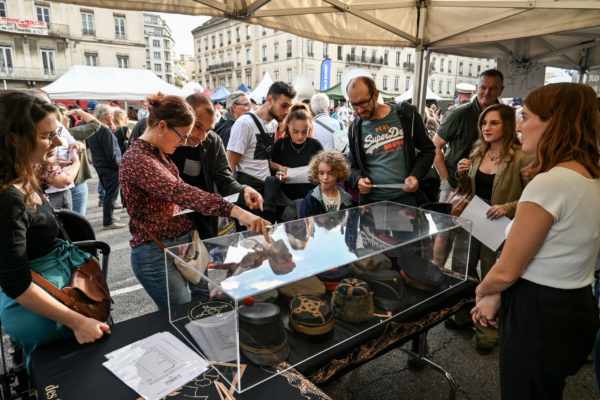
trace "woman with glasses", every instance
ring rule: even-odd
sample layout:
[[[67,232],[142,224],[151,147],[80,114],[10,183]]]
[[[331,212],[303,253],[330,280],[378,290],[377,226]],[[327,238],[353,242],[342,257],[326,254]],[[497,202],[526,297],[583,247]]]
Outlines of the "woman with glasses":
[[[38,174],[54,155],[54,148],[61,143],[57,137],[57,117],[56,108],[48,102],[22,91],[6,91],[0,94],[0,117],[3,122],[0,126],[0,228],[0,317],[4,330],[22,346],[28,362],[30,354],[40,345],[74,336],[81,343],[93,342],[110,331],[108,325],[85,316],[69,309],[32,281],[31,270],[35,271],[59,288],[66,286],[70,280],[72,269],[84,263],[90,256],[69,243],[57,238],[59,229],[50,205],[40,189]]]
[[[191,134],[195,121],[194,112],[188,103],[180,97],[159,94],[148,97],[149,109],[146,131],[136,140],[132,140],[131,146],[123,157],[120,170],[120,180],[127,203],[127,211],[130,216],[131,248],[131,262],[134,273],[160,310],[168,307],[167,286],[168,281],[170,305],[179,304],[205,296],[203,288],[188,283],[170,260],[165,274],[164,255],[162,250],[149,234],[153,235],[166,247],[189,243],[194,224],[188,214],[179,214],[187,208],[208,215],[232,217],[237,219],[251,230],[264,234],[268,241],[267,228],[268,222],[224,200],[220,195],[206,192],[185,183],[180,177],[176,166],[167,155],[172,154],[179,146],[198,145],[199,139]]]

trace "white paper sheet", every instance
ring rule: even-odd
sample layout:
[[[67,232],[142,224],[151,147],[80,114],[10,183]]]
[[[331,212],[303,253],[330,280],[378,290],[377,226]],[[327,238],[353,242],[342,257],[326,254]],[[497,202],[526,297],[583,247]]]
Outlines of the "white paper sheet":
[[[309,178],[309,166],[302,166],[304,167],[290,168],[287,169],[286,178],[286,183],[294,184],[299,183],[310,183]]]
[[[180,209],[182,208],[175,206],[173,216],[177,216],[180,215],[194,212],[194,210],[190,209]],[[231,195],[223,197],[223,199],[231,203],[233,203],[237,202],[239,197],[239,193],[236,193]]]
[[[409,184],[401,183],[393,183],[389,184],[373,184],[372,187],[379,188],[384,188],[399,189],[403,189],[409,186]]]
[[[108,360],[102,364],[115,375],[144,398],[150,400],[157,400],[167,395],[204,372],[208,367],[208,363],[200,356],[172,334],[168,332],[160,332],[105,355]]]
[[[504,216],[496,220],[491,220],[486,217],[486,213],[490,206],[480,198],[475,195],[463,212],[460,217],[471,220],[472,222],[472,235],[489,248],[496,251],[505,240],[505,230],[511,220]]]

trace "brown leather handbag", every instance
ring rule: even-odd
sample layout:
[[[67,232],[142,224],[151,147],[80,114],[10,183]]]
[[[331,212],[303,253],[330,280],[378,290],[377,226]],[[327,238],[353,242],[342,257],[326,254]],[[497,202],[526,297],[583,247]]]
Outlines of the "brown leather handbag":
[[[459,185],[447,197],[446,202],[451,204],[451,215],[459,217],[475,195],[469,190],[463,190],[461,186]]]
[[[90,257],[90,259],[83,264],[73,269],[69,285],[61,289],[59,289],[35,271],[31,271],[33,280],[42,287],[61,301],[69,308],[88,317],[104,322],[108,319],[112,303],[114,302],[111,296],[104,276],[98,262],[95,257]]]

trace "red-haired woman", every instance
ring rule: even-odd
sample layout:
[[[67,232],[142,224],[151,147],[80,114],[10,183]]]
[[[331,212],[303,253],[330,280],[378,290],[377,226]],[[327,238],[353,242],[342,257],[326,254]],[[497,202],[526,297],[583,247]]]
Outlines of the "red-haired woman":
[[[535,159],[524,171],[532,179],[521,195],[502,255],[476,290],[477,305],[472,311],[474,321],[486,325],[500,319],[499,332],[501,394],[503,399],[560,399],[565,385],[565,378],[576,373],[590,354],[599,325],[597,306],[591,290],[595,262],[600,244],[600,157],[599,152],[600,120],[594,91],[587,85],[567,83],[546,85],[533,91],[524,100],[523,119],[518,126],[523,138],[523,151],[536,155]]]
[[[251,230],[266,235],[268,222],[224,200],[220,195],[205,192],[184,182],[180,177],[176,166],[165,154],[172,154],[178,146],[196,145],[200,142],[190,134],[194,123],[194,112],[188,103],[180,97],[158,94],[147,98],[149,106],[146,131],[137,140],[133,140],[130,148],[124,155],[120,168],[120,181],[130,217],[131,247],[131,262],[134,273],[160,310],[168,307],[166,277],[163,251],[142,228],[142,224],[166,247],[189,243],[194,224],[187,214],[176,214],[185,209],[191,209],[206,215],[229,216],[237,219]],[[188,283],[171,261],[167,264],[170,305],[184,303],[199,298],[205,294],[204,288],[190,284],[188,289]]]

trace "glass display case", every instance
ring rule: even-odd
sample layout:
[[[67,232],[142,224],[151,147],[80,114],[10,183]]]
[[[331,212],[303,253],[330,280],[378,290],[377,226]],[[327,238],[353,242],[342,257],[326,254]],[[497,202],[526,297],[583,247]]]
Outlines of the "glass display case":
[[[250,232],[242,232],[169,248],[165,252],[166,263],[174,264],[191,282],[191,301],[179,305],[181,297],[168,289],[170,322],[193,349],[208,361],[238,392],[242,392],[294,366],[299,366],[309,360],[334,354],[344,344],[353,343],[369,330],[379,329],[387,322],[451,289],[465,280],[468,262],[471,226],[470,221],[434,212],[387,202],[373,204],[274,225],[270,230],[270,244],[263,236]],[[455,274],[443,267],[452,263]],[[348,277],[337,286],[337,280]]]

